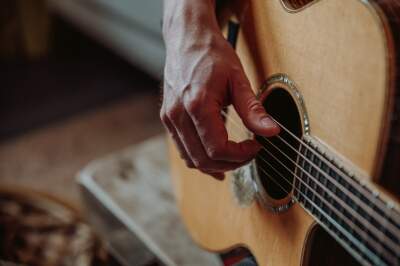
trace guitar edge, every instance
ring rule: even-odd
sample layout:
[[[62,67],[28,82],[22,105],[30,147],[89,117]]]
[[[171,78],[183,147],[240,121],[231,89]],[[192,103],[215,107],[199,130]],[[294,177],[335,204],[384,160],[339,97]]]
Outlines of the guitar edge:
[[[285,73],[295,81],[305,101],[310,121],[312,135],[367,176],[375,177],[371,181],[378,183],[398,198],[400,194],[399,176],[400,170],[400,120],[392,118],[400,112],[400,91],[396,88],[400,55],[395,53],[400,47],[400,5],[388,0],[363,1],[359,0],[343,1],[338,5],[336,0],[321,0],[296,12],[288,12],[279,0],[265,1],[243,1],[234,8],[241,23],[241,30],[238,41],[237,50],[253,88],[257,90],[270,75],[276,73]],[[217,181],[197,171],[186,168],[173,144],[169,140],[172,180],[176,197],[184,222],[194,241],[207,250],[216,251],[225,251],[237,246],[244,246],[250,249],[260,265],[312,265],[322,262],[334,265],[340,261],[345,265],[352,265],[353,260],[337,246],[328,247],[327,238],[314,221],[300,206],[295,204],[285,213],[273,214],[254,201],[249,207],[240,207],[232,192],[232,178],[229,173],[223,182]],[[231,111],[235,123],[241,122]],[[331,248],[338,250],[332,258]],[[228,122],[228,130],[232,133],[233,127]],[[321,250],[320,242],[326,245]]]

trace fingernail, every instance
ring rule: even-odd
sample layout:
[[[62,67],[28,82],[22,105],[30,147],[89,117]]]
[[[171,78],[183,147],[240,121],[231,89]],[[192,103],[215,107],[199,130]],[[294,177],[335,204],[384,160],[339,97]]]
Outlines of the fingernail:
[[[262,118],[261,122],[264,127],[268,127],[269,128],[275,127],[279,128],[279,127],[276,122],[274,122],[269,116],[265,116],[267,117]]]

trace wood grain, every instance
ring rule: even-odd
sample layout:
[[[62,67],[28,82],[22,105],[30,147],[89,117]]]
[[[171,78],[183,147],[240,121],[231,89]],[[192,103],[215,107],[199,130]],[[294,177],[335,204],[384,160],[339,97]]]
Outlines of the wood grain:
[[[376,2],[370,3],[358,0],[341,1],[335,0],[320,0],[296,12],[288,12],[279,0],[269,1],[238,1],[236,9],[242,28],[237,45],[237,50],[251,84],[255,92],[268,77],[277,73],[285,73],[295,82],[305,101],[311,125],[311,135],[327,148],[345,161],[371,181],[378,182],[390,131],[399,130],[389,124],[394,104],[393,97],[395,91],[393,76],[395,71],[393,58],[394,44],[388,22],[384,17],[385,13]],[[221,251],[240,245],[248,247],[256,257],[260,265],[304,265],[311,233],[315,225],[313,219],[297,205],[285,213],[278,215],[270,213],[256,203],[247,208],[239,207],[232,194],[230,177],[221,182],[216,181],[194,170],[187,169],[173,147],[171,151],[172,165],[172,174],[176,195],[183,218],[195,241],[205,248],[216,251]],[[238,130],[228,122],[230,135],[238,135]],[[240,124],[240,121],[231,110],[232,117]]]

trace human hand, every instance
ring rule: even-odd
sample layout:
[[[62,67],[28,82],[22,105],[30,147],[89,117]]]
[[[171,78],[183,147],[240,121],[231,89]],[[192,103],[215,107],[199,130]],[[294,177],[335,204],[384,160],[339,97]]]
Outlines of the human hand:
[[[163,102],[160,114],[162,121],[170,133],[182,157],[189,168],[196,168],[219,179],[224,177],[224,172],[234,169],[248,162],[254,157],[261,147],[256,141],[250,139],[237,143],[230,140],[220,111],[226,106],[232,104],[246,127],[257,135],[270,136],[278,134],[280,129],[266,113],[262,105],[256,98],[251,88],[238,57],[228,42],[224,39],[217,25],[207,20],[202,24],[196,24],[191,28],[182,31],[185,26],[179,25],[169,31],[164,29],[164,35],[167,52],[164,80]]]

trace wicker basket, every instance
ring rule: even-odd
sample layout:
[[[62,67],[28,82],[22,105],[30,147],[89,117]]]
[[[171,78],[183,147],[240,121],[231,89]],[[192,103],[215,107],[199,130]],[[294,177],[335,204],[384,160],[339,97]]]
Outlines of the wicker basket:
[[[108,254],[101,242],[97,239],[91,228],[82,221],[76,210],[62,201],[51,196],[29,190],[21,189],[10,189],[0,188],[0,265],[12,265],[51,266],[72,265],[76,266],[103,265],[117,265]]]

